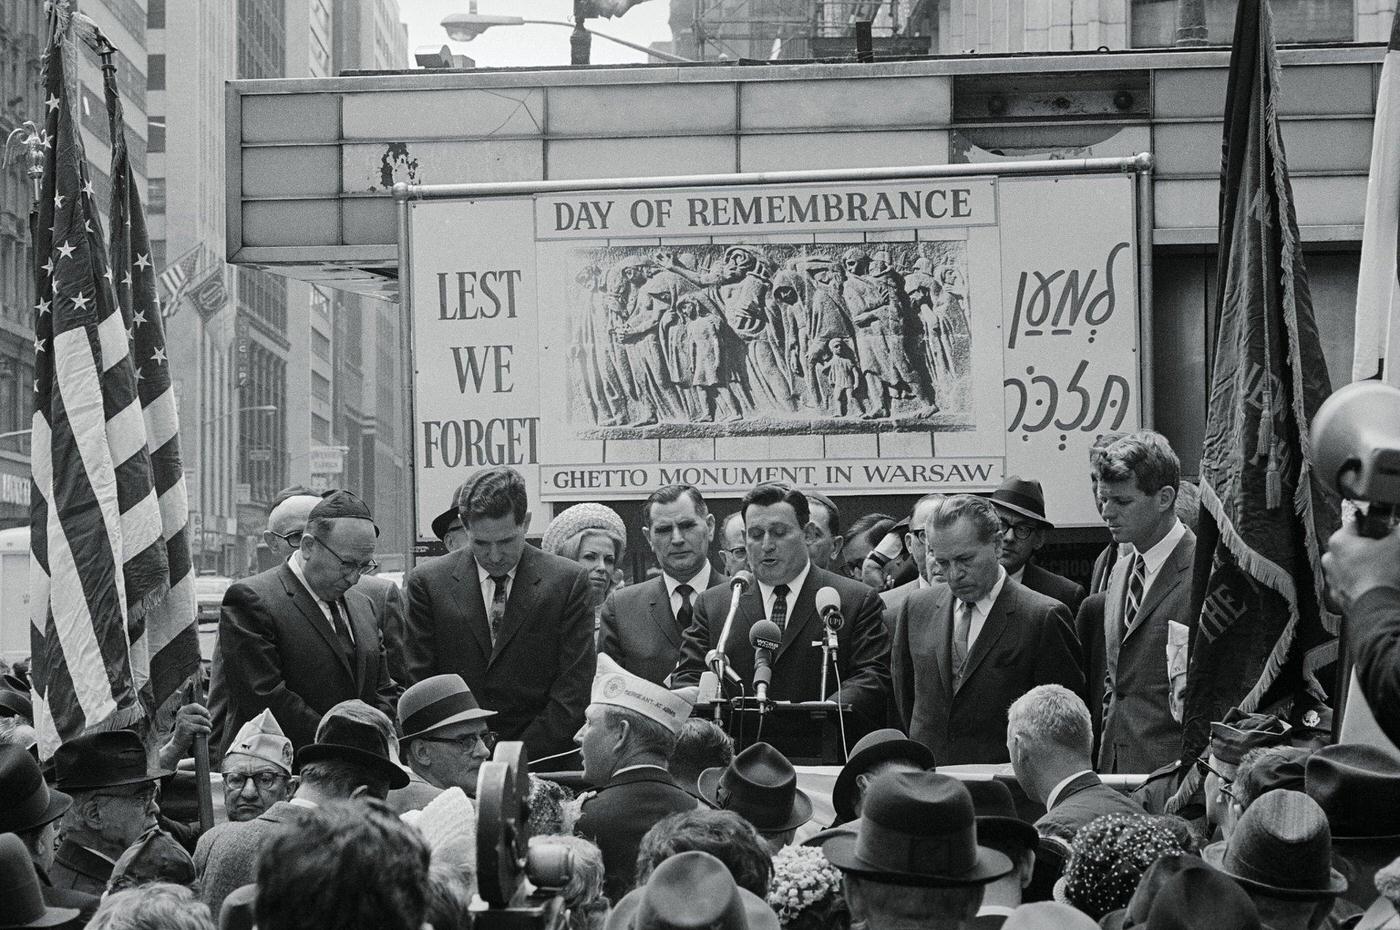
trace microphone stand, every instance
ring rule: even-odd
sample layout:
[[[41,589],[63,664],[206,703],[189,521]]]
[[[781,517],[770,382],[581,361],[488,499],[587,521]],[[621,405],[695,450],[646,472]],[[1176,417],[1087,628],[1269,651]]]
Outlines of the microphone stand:
[[[717,646],[706,655],[706,663],[717,679],[717,699],[722,693],[724,680],[728,670],[727,643],[743,592],[748,586],[747,582],[736,583],[730,582],[733,588],[729,610],[721,630]],[[716,699],[712,704],[714,722],[718,724],[721,720],[720,700]]]

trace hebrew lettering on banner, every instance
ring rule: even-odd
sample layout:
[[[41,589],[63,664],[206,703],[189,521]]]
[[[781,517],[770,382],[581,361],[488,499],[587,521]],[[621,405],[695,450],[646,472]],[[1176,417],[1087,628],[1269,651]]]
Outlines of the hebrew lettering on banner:
[[[697,244],[680,249],[660,246],[608,246],[573,249],[568,306],[568,421],[580,438],[692,437],[757,434],[867,432],[899,426],[929,431],[964,429],[971,425],[972,328],[969,323],[967,246],[964,240],[822,244]]]

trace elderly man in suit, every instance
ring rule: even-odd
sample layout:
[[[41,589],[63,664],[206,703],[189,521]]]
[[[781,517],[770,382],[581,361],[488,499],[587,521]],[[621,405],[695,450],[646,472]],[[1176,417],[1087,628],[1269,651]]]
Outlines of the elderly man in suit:
[[[408,609],[405,655],[410,681],[417,682],[434,675],[458,673],[482,705],[496,710],[495,729],[501,739],[524,741],[532,761],[571,751],[573,735],[581,725],[596,664],[593,612],[590,607],[588,572],[579,564],[526,545],[525,534],[530,518],[525,480],[513,468],[499,467],[478,472],[462,489],[457,504],[470,543],[466,548],[420,564],[406,578]]]
[[[1180,463],[1166,438],[1146,429],[1126,435],[1105,450],[1098,472],[1102,514],[1116,543],[1131,543],[1135,552],[1114,564],[1104,603],[1105,680],[1103,729],[1099,755],[1099,771],[1106,773],[1148,773],[1179,758],[1182,751],[1182,699],[1185,685],[1191,585],[1196,536],[1176,516],[1175,503],[1180,480]]]
[[[958,494],[935,508],[926,527],[930,561],[947,582],[909,596],[897,617],[891,663],[896,701],[910,737],[928,746],[940,764],[1009,762],[1005,738],[1008,705],[1034,686],[1053,683],[1077,690],[1082,687],[1082,672],[1069,614],[1063,604],[1016,583],[999,563],[1003,531],[994,504],[981,498]]]
[[[1014,774],[1029,798],[1045,806],[1047,812],[1034,824],[1039,832],[1071,842],[1081,826],[1103,814],[1144,814],[1144,809],[1129,797],[1103,784],[1093,770],[1091,752],[1092,736],[1088,709],[1078,695],[1059,685],[1047,684],[1032,689],[1013,702],[1009,710],[1006,740]]]
[[[1003,543],[1001,563],[1011,577],[1030,590],[1046,595],[1064,604],[1073,616],[1086,596],[1084,587],[1068,578],[1051,572],[1034,563],[1033,557],[1044,544],[1046,532],[1054,527],[1046,517],[1043,491],[1039,482],[1010,476],[994,491],[991,499],[996,506],[1003,526]]]
[[[905,544],[918,571],[918,576],[911,581],[880,593],[880,597],[884,605],[884,619],[887,629],[893,634],[896,618],[904,602],[912,593],[929,588],[933,583],[942,580],[932,577],[928,566],[926,538],[928,519],[932,512],[947,495],[932,493],[923,496],[916,502],[912,510],[905,539]]]
[[[707,556],[716,524],[698,490],[686,485],[668,485],[655,491],[642,507],[643,530],[661,568],[662,576],[611,592],[602,607],[598,653],[609,655],[628,671],[656,684],[665,684],[680,658],[681,636],[692,621],[696,597],[711,587],[728,585],[729,577],[713,570]]]
[[[807,701],[838,698],[851,706],[858,719],[852,725],[861,733],[883,722],[889,690],[889,640],[881,618],[881,601],[870,587],[812,565],[807,544],[813,534],[807,498],[798,490],[785,485],[763,484],[751,489],[742,502],[750,564],[758,583],[742,595],[728,643],[724,644],[730,667],[747,683],[753,679],[754,651],[749,638],[750,628],[760,620],[771,620],[782,632],[779,649],[774,650],[769,697],[782,701]],[[718,643],[730,603],[728,588],[713,588],[700,595],[694,621],[684,635],[681,662],[671,682],[677,688],[697,685],[706,668],[705,657]],[[830,676],[829,694],[821,694],[823,651],[811,644],[822,637],[824,628],[816,607],[816,592],[827,587],[835,589],[845,624],[838,634],[837,667]]]
[[[361,574],[377,567],[373,557],[378,529],[366,504],[349,491],[337,491],[322,499],[311,511],[298,548],[284,564],[229,586],[221,610],[218,644],[222,674],[213,686],[222,690],[227,709],[222,728],[228,742],[244,724],[265,709],[271,709],[295,749],[310,743],[322,715],[338,702],[357,697],[392,717],[400,689],[388,672],[385,646],[369,598],[352,589]]]

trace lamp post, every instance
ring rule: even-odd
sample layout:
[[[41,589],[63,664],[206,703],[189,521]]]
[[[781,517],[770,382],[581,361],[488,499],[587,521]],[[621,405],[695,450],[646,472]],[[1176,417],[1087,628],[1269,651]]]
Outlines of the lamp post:
[[[589,0],[574,0],[574,21],[528,19],[516,16],[467,13],[450,14],[440,22],[451,40],[463,42],[471,41],[493,26],[545,25],[561,26],[570,29],[571,65],[585,65],[589,63],[591,38],[596,37],[646,54],[661,61],[691,63],[695,60],[650,48],[630,41],[589,29],[585,25]]]

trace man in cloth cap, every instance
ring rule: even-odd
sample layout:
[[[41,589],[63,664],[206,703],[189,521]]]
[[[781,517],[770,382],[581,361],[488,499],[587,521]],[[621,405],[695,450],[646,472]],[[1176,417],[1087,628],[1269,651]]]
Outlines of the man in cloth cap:
[[[374,721],[379,711],[357,700],[343,702],[328,712],[315,733],[315,741],[297,751],[297,781],[292,799],[276,803],[255,820],[219,825],[200,838],[194,857],[199,879],[200,898],[214,913],[219,911],[225,897],[238,888],[255,880],[258,855],[273,835],[299,824],[309,812],[327,802],[360,798],[384,799],[390,790],[407,786],[409,777],[390,756],[389,745],[383,734],[393,726],[387,719]]]
[[[57,822],[71,806],[72,800],[67,794],[49,788],[43,778],[38,763],[25,748],[14,745],[1,745],[0,750],[0,834],[14,833],[27,850],[40,884],[43,902],[50,907],[79,909],[81,919],[76,925],[85,925],[101,900],[96,895],[54,887],[48,875],[54,861]]]
[[[1247,713],[1231,707],[1222,720],[1211,723],[1203,793],[1208,822],[1212,829],[1219,827],[1222,839],[1228,839],[1234,826],[1236,808],[1231,803],[1230,785],[1234,782],[1239,764],[1249,751],[1256,748],[1288,744],[1291,728],[1288,723],[1271,714]]]
[[[967,788],[950,776],[929,772],[890,772],[877,777],[870,786],[862,813],[853,830],[839,832],[822,843],[823,854],[844,876],[845,895],[854,921],[879,930],[950,930],[965,927],[976,915],[983,900],[985,886],[1011,873],[1014,866],[1004,854],[980,844],[974,806]]]
[[[74,800],[66,813],[60,831],[63,839],[49,874],[55,886],[100,896],[105,889],[117,858],[146,832],[157,827],[158,780],[173,773],[167,770],[148,770],[146,750],[137,734],[128,730],[89,733],[62,744],[54,754],[57,787]]]
[[[368,507],[353,492],[330,491],[311,511],[298,548],[283,564],[229,586],[221,608],[217,653],[222,656],[222,682],[227,708],[224,732],[228,738],[264,709],[272,710],[295,750],[310,743],[322,714],[341,701],[357,698],[393,717],[399,690],[388,671],[384,642],[370,598],[352,589],[362,574],[378,567],[373,557],[378,531]]]
[[[1039,481],[1010,475],[993,493],[991,499],[1001,518],[1003,529],[1003,545],[1000,561],[1009,576],[1031,590],[1059,601],[1065,605],[1073,617],[1086,595],[1084,587],[1068,578],[1051,572],[1034,563],[1033,558],[1046,542],[1046,533],[1055,527],[1047,518],[1043,490]]]
[[[771,853],[791,843],[796,831],[812,818],[813,805],[810,796],[798,788],[795,768],[783,754],[767,743],[757,742],[746,748],[724,769],[713,768],[701,773],[697,787],[702,798],[719,809],[733,811],[750,822],[768,845]]]
[[[274,804],[288,799],[292,793],[291,785],[293,758],[292,742],[287,738],[270,710],[265,710],[242,727],[225,753],[221,768],[225,810],[229,822],[245,822],[258,817]]]
[[[598,788],[581,796],[581,813],[573,831],[597,844],[603,853],[606,892],[611,900],[619,900],[632,886],[640,840],[654,824],[670,814],[696,809],[698,801],[674,783],[666,767],[679,733],[691,711],[692,702],[625,670],[606,655],[600,657],[584,724],[574,737],[582,750],[584,777]]]
[[[424,679],[406,690],[399,701],[400,753],[409,770],[410,785],[397,796],[391,795],[389,804],[400,811],[422,808],[442,791],[454,787],[460,788],[468,797],[475,797],[480,766],[490,758],[496,740],[488,728],[496,712],[481,708],[460,675],[446,674]]]

